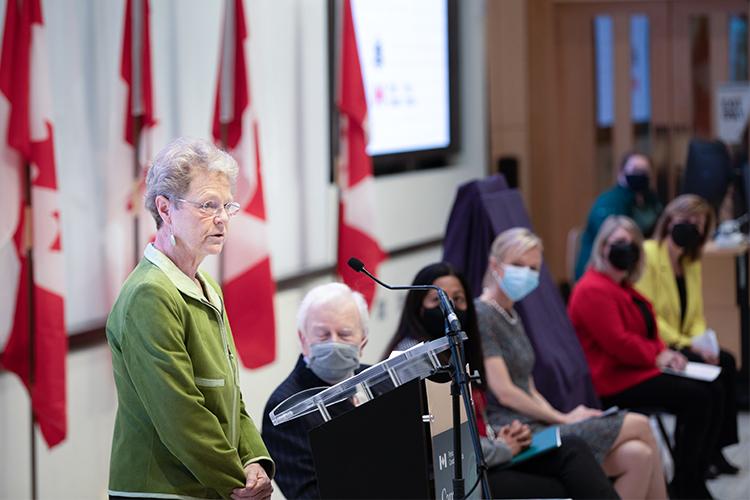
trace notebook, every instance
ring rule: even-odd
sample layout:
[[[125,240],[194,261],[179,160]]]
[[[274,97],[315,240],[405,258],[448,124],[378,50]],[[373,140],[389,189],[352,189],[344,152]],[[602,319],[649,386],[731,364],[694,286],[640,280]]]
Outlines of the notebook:
[[[532,437],[532,441],[529,447],[517,455],[509,462],[508,466],[512,466],[532,458],[538,455],[543,454],[561,446],[560,430],[558,426],[552,426],[536,433]]]

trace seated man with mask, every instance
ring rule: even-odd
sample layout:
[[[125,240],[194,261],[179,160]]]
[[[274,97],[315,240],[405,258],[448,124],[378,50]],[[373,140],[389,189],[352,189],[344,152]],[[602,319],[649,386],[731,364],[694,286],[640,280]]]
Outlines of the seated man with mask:
[[[360,293],[352,291],[347,285],[340,283],[331,283],[312,288],[303,299],[298,312],[297,328],[302,352],[292,372],[274,391],[266,404],[263,414],[262,437],[277,466],[275,480],[286,498],[318,498],[319,494],[312,453],[308,441],[309,430],[323,423],[322,417],[316,412],[276,426],[270,421],[269,414],[279,403],[302,390],[333,385],[351,376],[365,367],[360,367],[361,352],[367,341],[367,326],[369,317],[366,301]],[[332,418],[353,407],[345,402],[329,407]]]

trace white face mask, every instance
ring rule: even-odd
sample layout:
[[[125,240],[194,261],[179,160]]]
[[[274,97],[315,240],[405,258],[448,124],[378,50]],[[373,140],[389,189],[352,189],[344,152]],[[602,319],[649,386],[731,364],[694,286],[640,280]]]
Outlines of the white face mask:
[[[528,267],[524,267],[507,264],[503,265],[504,274],[502,278],[497,277],[497,281],[500,288],[507,297],[515,303],[529,294],[539,286],[539,272]]]
[[[308,360],[308,368],[314,372],[319,378],[330,384],[335,384],[353,375],[355,370],[360,366],[359,346],[339,342],[330,341],[310,345],[310,354]]]

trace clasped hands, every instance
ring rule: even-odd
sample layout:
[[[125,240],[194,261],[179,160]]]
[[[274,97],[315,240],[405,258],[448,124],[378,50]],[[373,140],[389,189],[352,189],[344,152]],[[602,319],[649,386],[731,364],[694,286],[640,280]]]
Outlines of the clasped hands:
[[[273,491],[273,487],[270,479],[262,466],[256,463],[251,463],[245,467],[246,483],[244,488],[235,488],[230,496],[234,500],[248,499],[249,500],[264,500],[269,499]]]
[[[502,426],[497,432],[495,439],[504,443],[510,448],[513,456],[515,456],[530,445],[532,438],[532,434],[528,425],[522,424],[519,420],[514,420],[511,424]]]

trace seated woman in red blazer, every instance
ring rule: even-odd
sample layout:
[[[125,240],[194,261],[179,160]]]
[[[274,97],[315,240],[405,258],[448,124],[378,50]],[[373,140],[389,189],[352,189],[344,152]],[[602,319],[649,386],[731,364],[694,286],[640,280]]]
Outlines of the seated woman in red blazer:
[[[672,495],[678,498],[711,498],[705,484],[709,455],[703,451],[713,449],[717,437],[719,412],[711,406],[712,384],[663,373],[662,369],[683,370],[687,360],[683,355],[666,347],[659,337],[657,325],[651,303],[632,286],[642,272],[643,265],[642,234],[633,221],[625,216],[610,216],[602,225],[595,241],[589,268],[574,289],[568,307],[569,314],[587,358],[595,388],[605,406],[616,405],[626,408],[662,409],[677,416],[675,458],[675,475],[672,484]]]

